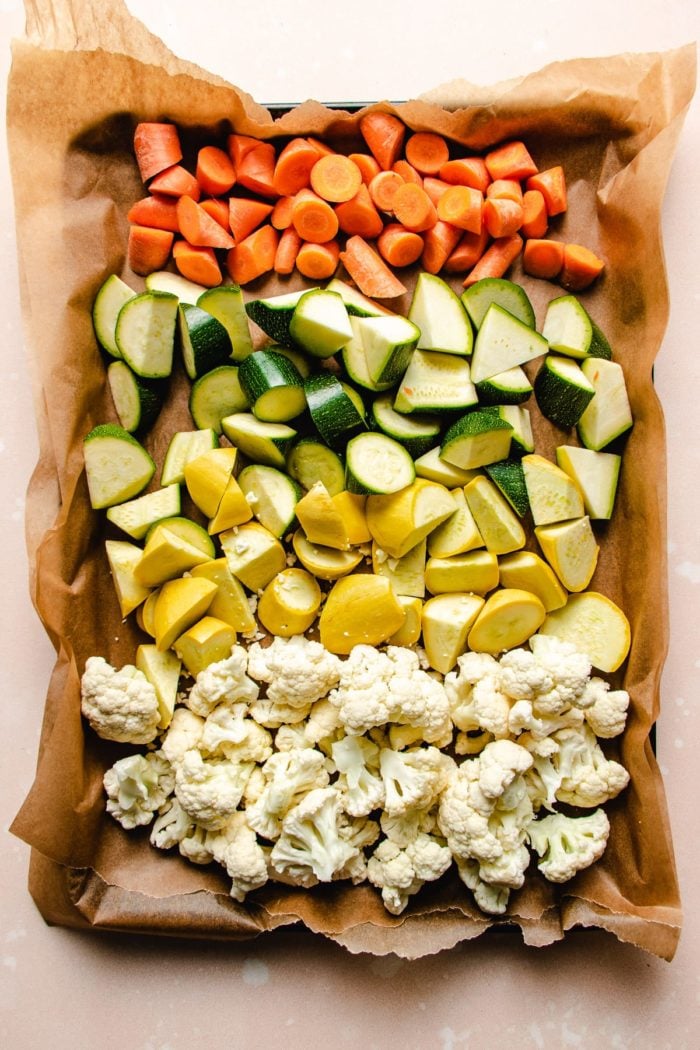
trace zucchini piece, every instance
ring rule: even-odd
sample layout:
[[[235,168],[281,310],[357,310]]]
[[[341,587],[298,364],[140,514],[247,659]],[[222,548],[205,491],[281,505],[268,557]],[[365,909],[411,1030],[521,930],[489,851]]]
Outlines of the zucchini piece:
[[[245,305],[245,309],[248,316],[260,329],[277,343],[284,347],[295,348],[295,343],[290,334],[290,326],[295,308],[301,297],[306,294],[307,288],[264,299],[249,300]]]
[[[588,357],[595,357],[607,360],[611,360],[613,356],[611,345],[604,334],[591,317],[592,335],[592,339],[588,351]]]
[[[533,388],[524,370],[519,365],[505,371],[476,384],[476,390],[480,403],[487,405],[517,405],[527,400],[532,392]]]
[[[579,358],[587,358],[593,339],[593,328],[591,319],[581,302],[573,295],[569,294],[552,299],[547,306],[542,332],[552,350],[570,357]]]
[[[572,446],[559,446],[556,450],[557,465],[563,470],[577,483],[582,493],[585,511],[593,520],[607,520],[612,517],[621,463],[621,455]]]
[[[311,365],[308,358],[302,351],[275,344],[264,347],[266,351],[275,353],[285,357],[293,363],[302,378],[307,378],[311,371]]]
[[[545,557],[564,587],[571,592],[580,592],[586,589],[591,580],[595,570],[599,553],[599,549],[588,515],[567,521],[562,521],[535,527],[535,535]]]
[[[439,417],[414,414],[409,416],[396,412],[393,406],[393,398],[389,393],[374,399],[371,408],[374,424],[383,432],[402,444],[412,457],[420,456],[433,447],[440,433],[441,427]]]
[[[345,468],[340,456],[327,445],[312,437],[304,437],[294,444],[287,455],[286,468],[289,474],[307,491],[318,481],[322,482],[328,493],[333,496],[345,489]]]
[[[180,515],[176,515],[156,521],[148,530],[144,539],[147,545],[164,531],[170,535],[174,535],[184,543],[206,555],[207,559],[214,559],[216,555],[214,543],[211,537],[203,527],[191,519]]]
[[[116,344],[115,333],[117,318],[121,309],[129,299],[134,298],[137,293],[131,288],[116,274],[112,274],[107,278],[98,291],[93,304],[92,315],[93,325],[96,337],[101,347],[111,356],[115,358],[121,358],[121,352]]]
[[[117,424],[108,423],[96,426],[84,437],[83,448],[90,503],[93,509],[103,509],[126,501],[136,496],[148,485],[155,471],[155,463],[144,447],[124,428]]]
[[[415,350],[408,367],[398,387],[393,406],[396,411],[408,414],[415,412],[425,412],[441,414],[466,409],[477,404],[478,400],[471,378],[469,361],[463,356],[448,354],[438,351]]]
[[[302,496],[301,487],[290,476],[275,468],[260,464],[252,464],[242,470],[237,480],[256,519],[276,537],[282,537],[290,528],[296,519],[296,504]]]
[[[584,513],[583,497],[577,484],[564,470],[541,455],[529,454],[522,458],[522,468],[535,527],[582,517]]]
[[[223,432],[242,454],[256,462],[284,469],[286,452],[297,435],[297,431],[283,423],[272,423],[259,420],[251,413],[235,413],[222,419]]]
[[[440,455],[440,446],[437,445],[416,459],[415,466],[417,476],[441,484],[448,488],[453,488],[466,485],[479,472],[475,470],[464,470],[445,461]]]
[[[547,353],[550,346],[544,337],[493,301],[489,306],[480,325],[474,346],[471,365],[471,378],[474,383],[480,383],[485,380]]]
[[[617,670],[625,660],[629,651],[631,634],[629,621],[623,612],[612,600],[594,590],[571,596],[565,606],[549,614],[545,620],[539,633],[553,636],[573,644],[578,651],[586,653],[594,667],[605,673],[611,673]]]
[[[523,455],[534,451],[534,438],[529,410],[521,406],[505,404],[494,407],[501,419],[510,424],[513,429],[511,439],[510,456],[514,457]]]
[[[383,317],[359,318],[352,328],[353,338],[359,333],[363,348],[369,381],[377,386],[392,385],[402,377],[407,368],[421,333],[414,323],[399,315]]]
[[[185,483],[185,467],[188,462],[207,451],[219,447],[217,432],[212,428],[206,428],[201,430],[177,432],[173,435],[167,448],[162,468],[160,481],[162,486],[167,486],[173,483]]]
[[[438,276],[421,271],[417,279],[407,318],[419,328],[420,336],[417,344],[419,349],[463,355],[470,355],[473,347],[473,328],[460,299],[446,282]]]
[[[369,368],[360,325],[363,318],[351,314],[350,322],[353,335],[350,341],[341,350],[343,364],[346,372],[351,381],[366,389],[376,392],[387,390],[393,385],[393,381],[385,382],[377,382],[371,379],[369,372]]]
[[[391,315],[392,312],[366,296],[357,289],[338,278],[333,278],[324,289],[340,295],[350,316],[366,317]]]
[[[348,442],[346,450],[346,482],[349,492],[364,494],[388,494],[396,492],[411,484],[415,478],[415,470],[412,458],[406,449],[396,441],[385,434],[373,432],[369,432],[355,436]]]
[[[106,515],[107,519],[132,538],[139,540],[145,536],[153,524],[163,519],[181,515],[181,497],[179,484],[172,484],[131,500],[108,508]]]
[[[303,379],[293,362],[284,356],[268,350],[259,350],[251,354],[240,364],[238,376],[242,390],[255,416],[263,421],[274,422],[285,422],[301,414],[306,407]]]
[[[205,286],[193,282],[179,274],[168,271],[162,270],[153,272],[145,277],[145,283],[147,290],[168,293],[176,296],[180,303],[188,303],[194,306],[203,293],[207,290]]]
[[[254,349],[247,315],[240,287],[236,284],[219,286],[207,289],[197,299],[196,305],[208,313],[221,323],[226,330],[231,344],[231,358],[237,362],[244,360]]]
[[[509,458],[485,466],[485,471],[511,505],[520,518],[524,517],[530,508],[530,504],[522,461],[516,458]]]
[[[504,278],[483,278],[466,289],[461,296],[461,302],[476,329],[480,328],[489,306],[495,303],[529,327],[535,329],[535,314],[531,303],[524,289],[519,285]]]
[[[182,358],[186,373],[190,379],[194,380],[217,367],[225,364],[231,359],[231,341],[225,328],[219,321],[206,311],[197,306],[181,303],[178,307],[178,325]]]
[[[578,423],[589,403],[594,397],[595,389],[579,365],[569,358],[557,355],[548,355],[535,379],[534,388],[536,400],[542,414],[549,420],[564,429],[570,429]]]
[[[115,329],[115,340],[122,358],[137,375],[147,378],[166,378],[172,371],[178,303],[177,297],[165,292],[142,292],[128,300],[119,311]]]
[[[189,411],[196,426],[201,430],[212,430],[217,434],[221,434],[222,430],[221,422],[224,417],[233,413],[243,411],[249,407],[249,401],[241,386],[238,365],[220,365],[196,379],[191,388],[189,399]]]
[[[350,392],[350,388],[346,387],[330,372],[311,374],[304,382],[304,390],[312,420],[323,440],[332,448],[343,447],[349,439],[366,428],[365,420]]]
[[[323,289],[312,289],[301,296],[294,309],[289,327],[289,332],[294,344],[317,358],[327,358],[339,351],[353,336],[346,307],[340,295]]]
[[[115,360],[107,368],[107,378],[116,412],[120,423],[130,433],[148,429],[154,422],[161,410],[164,399],[160,381],[150,381],[136,375],[123,360]]]
[[[627,393],[623,370],[620,365],[612,361],[597,358],[584,361],[581,366],[582,373],[594,391],[594,395],[578,421],[578,435],[583,445],[592,450],[599,451],[632,427],[633,419]]]
[[[439,455],[448,462],[463,469],[473,469],[508,458],[513,427],[492,410],[475,410],[461,417],[450,426],[443,438]]]
[[[464,488],[466,500],[487,550],[497,555],[506,554],[524,547],[526,542],[526,534],[511,506],[495,484],[487,476],[477,475]]]

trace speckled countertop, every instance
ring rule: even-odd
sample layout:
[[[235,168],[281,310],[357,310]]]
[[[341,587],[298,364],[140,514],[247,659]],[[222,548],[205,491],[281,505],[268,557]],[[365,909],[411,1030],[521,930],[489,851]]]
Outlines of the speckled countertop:
[[[668,964],[596,932],[579,932],[549,950],[526,950],[514,939],[498,936],[415,962],[352,956],[325,940],[287,933],[241,947],[87,935],[45,926],[26,890],[28,849],[5,831],[32,782],[44,696],[54,654],[28,599],[23,528],[25,489],[38,454],[30,382],[21,331],[11,192],[4,144],[0,172],[3,375],[0,385],[0,509],[2,579],[0,649],[5,685],[2,705],[5,745],[0,770],[3,828],[0,858],[0,1040],[9,1050],[68,1049],[188,1050],[195,1044],[218,1048],[404,1047],[408,1050],[615,1048],[687,1050],[697,1047],[700,1028],[700,831],[696,748],[700,748],[700,643],[697,622],[700,581],[700,442],[696,436],[700,291],[698,283],[700,120],[697,101],[687,119],[669,181],[663,219],[672,312],[655,373],[667,420],[669,493],[669,572],[671,643],[664,674],[658,752],[666,786],[685,912],[684,930],[675,960]],[[193,5],[174,0],[130,0],[129,6],[174,52],[226,77],[262,101],[409,98],[456,76],[485,84],[526,73],[551,60],[672,48],[700,37],[697,6],[682,0],[637,0],[631,16],[605,0],[534,0],[525,7],[513,0],[480,8],[454,0],[433,0],[427,10],[396,0],[356,0],[352,6],[305,0],[259,4],[209,0]],[[20,0],[0,0],[3,83],[10,63],[9,41],[24,30]]]

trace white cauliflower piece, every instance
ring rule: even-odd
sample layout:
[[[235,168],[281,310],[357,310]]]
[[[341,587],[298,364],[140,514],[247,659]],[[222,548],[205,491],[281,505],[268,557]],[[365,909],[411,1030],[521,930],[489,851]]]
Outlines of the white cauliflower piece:
[[[536,866],[549,881],[560,883],[568,881],[579,871],[591,865],[603,855],[608,841],[610,827],[608,817],[601,808],[581,817],[572,817],[557,813],[532,822],[528,830],[529,841],[539,858]]]
[[[211,664],[197,675],[195,682],[186,699],[187,706],[196,714],[206,718],[218,704],[223,702],[231,704],[239,703],[252,704],[259,696],[259,687],[246,675],[247,663],[247,652],[242,646],[236,645],[232,648],[230,656]]]
[[[537,714],[531,701],[522,699],[515,702],[512,707],[509,714],[509,725],[510,733],[516,736],[521,733],[525,732],[540,739],[547,737],[563,728],[580,726],[584,719],[583,711],[576,707],[565,707],[560,713],[543,713],[538,710]]]
[[[199,748],[210,755],[223,756],[235,762],[242,761],[251,761],[262,764],[272,753],[272,735],[255,721],[245,715],[246,706],[242,704],[218,704],[204,722]]]
[[[385,908],[391,913],[397,915],[404,911],[411,896],[419,891],[425,883],[439,879],[451,867],[452,857],[450,850],[430,834],[420,833],[403,848],[389,839],[384,839],[369,859],[367,865],[367,876],[372,885],[380,889]]]
[[[302,635],[296,635],[289,638],[275,637],[270,645],[265,648],[258,643],[251,645],[248,655],[248,674],[257,681],[267,683],[267,699],[273,702],[295,708],[306,708],[315,701],[325,697],[338,682],[341,661],[318,642],[309,639]]]
[[[592,677],[586,687],[584,699],[589,702],[585,704],[584,716],[586,721],[597,737],[605,739],[612,738],[622,733],[625,727],[630,698],[626,690],[611,690],[609,684],[604,680],[598,677]]]
[[[155,690],[144,674],[133,665],[128,664],[118,670],[100,656],[88,657],[81,680],[81,710],[92,729],[103,739],[140,745],[150,743],[157,736],[160,717],[159,707]]]
[[[313,748],[314,744],[309,741],[306,734],[306,724],[303,720],[292,725],[281,725],[275,733],[274,744],[276,751],[287,751],[299,748]]]
[[[274,753],[265,763],[261,769],[267,783],[255,802],[249,805],[246,810],[248,822],[253,829],[265,839],[274,840],[280,835],[284,818],[290,809],[299,802],[301,797],[314,789],[327,787],[329,780],[325,756],[315,749],[304,748]]]
[[[585,654],[578,651],[573,644],[559,639],[554,636],[537,634],[530,638],[529,644],[537,663],[552,676],[553,686],[547,691],[538,693],[532,702],[536,714],[559,714],[569,706],[577,706],[583,696],[591,671],[591,661]]]
[[[430,808],[437,800],[441,792],[447,785],[455,765],[452,759],[435,747],[427,747],[398,752],[385,748],[381,749],[379,757],[379,769],[384,788],[384,811],[390,815],[399,815],[413,808]]]
[[[380,828],[378,823],[365,817],[348,818],[345,813],[341,813],[339,824],[340,837],[354,847],[357,851],[343,867],[337,870],[333,877],[334,880],[350,879],[356,886],[367,879],[367,861],[364,853],[364,849],[375,844],[380,834]]]
[[[526,749],[509,740],[497,740],[483,750],[479,757],[479,781],[480,789],[486,797],[491,799],[498,798],[513,784],[517,776],[529,769],[532,763],[532,757]]]
[[[250,828],[242,811],[235,811],[223,829],[211,844],[214,859],[225,868],[232,881],[230,895],[236,900],[242,903],[248,893],[263,886],[268,880],[267,853],[258,842],[254,831]]]
[[[451,719],[457,729],[463,732],[482,731],[490,733],[494,738],[506,738],[509,734],[509,717],[511,701],[500,688],[500,674],[498,660],[487,654],[470,652],[458,657],[457,669],[449,672],[445,677],[445,689],[449,702]]]
[[[275,870],[294,875],[309,871],[321,882],[329,882],[338,871],[345,867],[359,851],[340,835],[341,803],[340,796],[333,787],[314,788],[287,813],[283,821],[281,833],[270,854],[270,859]]]
[[[192,712],[186,707],[176,707],[169,726],[162,740],[161,749],[171,765],[176,766],[188,751],[198,748],[202,736],[205,720]]]
[[[539,662],[532,651],[522,648],[506,651],[500,660],[499,684],[503,693],[513,700],[524,700],[533,701],[539,694],[549,692],[555,684],[551,669]]]
[[[103,783],[107,796],[106,808],[108,813],[127,830],[148,824],[173,791],[175,776],[171,767],[160,751],[154,751],[145,755],[135,754],[118,760],[103,776]]]
[[[175,793],[184,810],[197,824],[210,831],[222,828],[239,805],[255,762],[234,762],[227,760],[205,759],[199,751],[194,749],[186,752],[176,769],[175,780]]]
[[[188,834],[179,841],[178,848],[181,855],[190,862],[199,865],[206,865],[213,862],[214,856],[212,849],[212,833],[200,825],[193,824]]]
[[[339,775],[336,785],[341,795],[343,809],[351,815],[357,817],[366,816],[373,810],[381,807],[384,802],[384,784],[379,771],[379,746],[365,737],[347,736],[331,745],[332,758]]]
[[[562,780],[555,795],[559,801],[584,808],[594,808],[615,797],[627,786],[629,779],[628,771],[618,762],[607,759],[599,745],[592,729],[587,724],[577,729],[563,729],[552,735],[560,749],[551,759]]]
[[[268,698],[260,698],[250,705],[249,712],[252,718],[261,725],[270,729],[277,729],[286,724],[294,725],[302,722],[309,716],[311,704],[298,707],[293,707],[285,703],[273,701]]]
[[[153,846],[160,849],[170,849],[176,846],[193,831],[194,825],[191,819],[182,807],[176,797],[171,796],[161,808],[151,830],[150,841]]]
[[[511,891],[509,887],[488,883],[481,878],[479,861],[472,859],[462,859],[458,857],[456,861],[458,873],[461,880],[473,893],[476,904],[484,913],[497,915],[502,914],[506,911]]]
[[[325,697],[317,701],[311,707],[304,729],[304,733],[308,741],[314,745],[318,745],[323,741],[329,740],[331,744],[341,730],[341,726],[337,708]]]
[[[411,842],[421,833],[433,833],[437,825],[437,812],[435,806],[427,809],[412,808],[408,809],[402,814],[392,815],[382,812],[380,816],[380,827],[386,838],[403,848]]]

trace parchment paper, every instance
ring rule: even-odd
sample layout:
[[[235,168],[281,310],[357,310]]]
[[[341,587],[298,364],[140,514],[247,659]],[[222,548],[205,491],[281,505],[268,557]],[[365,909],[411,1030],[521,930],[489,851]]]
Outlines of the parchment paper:
[[[24,322],[33,375],[41,454],[27,494],[27,525],[32,599],[58,654],[48,693],[35,782],[11,829],[32,846],[30,890],[46,921],[77,927],[240,939],[298,921],[355,951],[418,957],[478,936],[495,922],[477,911],[454,874],[424,888],[401,917],[388,915],[374,889],[337,884],[306,891],[270,884],[241,905],[231,900],[224,875],[151,849],[146,832],[125,834],[104,812],[101,775],[126,749],[100,742],[80,723],[79,680],[87,656],[98,652],[117,666],[133,659],[139,629],[121,621],[104,555],[105,521],[89,509],[81,446],[85,432],[115,416],[89,317],[94,294],[108,274],[118,272],[137,289],[143,284],[125,268],[126,211],[144,193],[132,155],[132,131],[139,120],[173,119],[181,127],[187,162],[201,144],[231,130],[268,137],[320,133],[341,147],[358,146],[357,116],[308,102],[277,120],[242,91],[173,55],[115,0],[95,5],[86,0],[27,0],[27,40],[15,42],[8,98],[8,130],[15,199]],[[630,787],[607,808],[613,828],[604,858],[560,890],[531,875],[500,922],[519,926],[526,944],[547,945],[575,926],[597,926],[666,959],[672,958],[681,928],[681,912],[663,785],[649,737],[659,710],[659,681],[667,646],[665,443],[662,411],[652,385],[652,368],[666,325],[668,306],[660,227],[660,208],[674,148],[695,84],[695,48],[689,46],[670,52],[555,63],[523,79],[489,87],[455,82],[407,104],[376,103],[416,130],[433,129],[477,151],[510,136],[523,136],[540,167],[563,163],[569,187],[570,210],[557,223],[555,237],[586,244],[606,259],[605,276],[583,295],[586,306],[607,335],[625,371],[635,422],[627,443],[615,516],[604,532],[600,562],[592,584],[623,606],[631,621],[633,642],[629,659],[613,681],[631,693],[629,726],[616,753],[631,773]],[[186,380],[178,375],[170,402],[145,443],[159,460],[173,429],[192,426],[185,413]],[[526,285],[541,325],[545,303],[560,291],[554,285],[524,277],[516,265],[512,276]],[[245,290],[246,298],[303,284],[292,277],[286,283],[263,279]],[[552,454],[555,432],[539,424],[537,450]]]

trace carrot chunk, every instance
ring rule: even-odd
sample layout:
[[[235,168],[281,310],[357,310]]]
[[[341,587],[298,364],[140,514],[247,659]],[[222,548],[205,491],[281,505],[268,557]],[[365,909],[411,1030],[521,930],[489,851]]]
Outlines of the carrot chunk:
[[[517,232],[522,224],[523,214],[522,205],[515,201],[505,198],[487,198],[483,205],[483,220],[490,235],[495,238],[507,237]]]
[[[404,184],[404,180],[398,173],[388,170],[384,170],[373,178],[369,185],[369,191],[372,201],[379,210],[389,213],[393,212],[394,199],[399,188]]]
[[[214,250],[209,247],[202,247],[191,245],[185,240],[177,240],[173,246],[173,259],[180,274],[189,280],[207,287],[215,287],[221,283],[222,275]]]
[[[485,277],[502,277],[520,253],[523,243],[522,238],[517,233],[512,235],[494,240],[464,279],[463,283],[466,287]]]
[[[436,206],[439,200],[446,191],[450,188],[450,184],[441,180],[427,175],[423,180],[423,188],[433,202]]]
[[[374,239],[380,235],[384,226],[383,220],[375,207],[367,187],[363,183],[356,194],[351,200],[336,205],[335,210],[340,230],[349,235],[359,235],[367,239]]]
[[[150,193],[158,193],[171,196],[190,196],[194,201],[199,201],[201,194],[201,189],[195,177],[181,165],[177,164],[164,170],[152,179],[149,185]]]
[[[457,185],[466,185],[485,193],[491,179],[483,158],[475,156],[449,160],[441,166],[438,174],[440,179],[444,182]]]
[[[362,184],[362,175],[360,169],[348,157],[341,154],[334,154],[321,157],[311,169],[310,178],[311,187],[322,199],[332,203],[339,203],[347,201],[354,197]]]
[[[492,180],[507,179],[522,180],[535,174],[538,169],[524,143],[518,139],[503,144],[486,154],[484,162]]]
[[[229,275],[234,282],[241,285],[247,284],[273,269],[278,244],[279,234],[271,225],[265,225],[256,230],[229,251],[227,255],[227,267]]]
[[[437,274],[442,270],[451,254],[455,250],[463,231],[448,223],[438,219],[435,225],[423,234],[424,246],[421,261],[423,269],[432,274]]]
[[[389,170],[399,157],[403,145],[406,129],[402,121],[393,115],[377,111],[363,115],[360,121],[360,131],[370,151],[382,170]]]
[[[236,243],[243,240],[270,215],[273,209],[273,205],[250,199],[231,196],[228,203],[228,226]]]
[[[302,190],[295,196],[292,208],[292,223],[302,240],[320,243],[334,239],[339,229],[339,219],[330,204],[319,197],[311,190]]]
[[[544,198],[539,190],[527,190],[523,195],[523,220],[520,233],[527,238],[543,238],[547,232],[548,222],[547,210]]]
[[[587,248],[581,245],[570,243],[564,245],[563,264],[559,277],[559,283],[569,291],[579,291],[585,289],[597,278],[604,268],[604,261]]]
[[[259,139],[249,136],[237,134],[230,134],[227,140],[227,148],[235,169],[237,170],[243,160],[248,153],[255,149],[261,144]]]
[[[282,150],[276,160],[273,176],[273,185],[276,193],[282,196],[292,197],[301,189],[310,185],[310,171],[319,159],[319,152],[315,146],[303,138],[294,138]]]
[[[315,148],[318,154],[322,156],[334,154],[336,151],[326,143],[312,136],[307,136],[307,142]]]
[[[167,123],[149,122],[142,122],[137,125],[134,134],[134,153],[142,180],[146,182],[155,175],[177,163],[182,159],[182,153],[178,131],[175,125]]]
[[[349,157],[357,166],[360,170],[362,178],[364,184],[368,186],[372,179],[382,170],[377,161],[371,154],[359,153],[350,153]]]
[[[271,223],[275,229],[283,230],[289,227],[292,221],[292,211],[294,198],[289,196],[283,196],[276,201],[271,212],[270,219]]]
[[[562,166],[554,166],[528,178],[526,184],[526,190],[539,190],[543,195],[548,213],[549,217],[565,212],[567,208],[567,195],[565,178]]]
[[[423,252],[424,244],[423,238],[418,234],[406,229],[398,223],[389,223],[384,229],[377,239],[377,247],[380,254],[389,265],[395,268],[402,268],[413,264],[420,258]]]
[[[227,231],[229,230],[229,205],[227,201],[223,199],[214,197],[205,199],[199,202],[202,209]]]
[[[436,209],[427,193],[423,188],[411,183],[405,183],[397,190],[394,200],[394,213],[398,222],[413,232],[422,232],[434,226],[438,217]]]
[[[491,198],[508,199],[516,202],[522,204],[523,196],[523,192],[520,183],[513,179],[498,179],[491,182],[488,186],[486,192],[486,197]]]
[[[233,186],[236,180],[235,170],[230,158],[225,151],[215,146],[205,146],[200,149],[197,156],[196,169],[196,178],[202,191],[214,197],[227,193]]]
[[[487,229],[484,224],[479,234],[465,232],[445,262],[443,268],[448,273],[464,273],[476,265],[485,252],[490,239]]]
[[[273,268],[275,272],[281,275],[290,275],[293,271],[302,241],[295,229],[291,225],[284,229],[279,238],[274,261]]]
[[[236,167],[237,184],[253,192],[266,197],[276,197],[278,194],[274,186],[274,173],[276,158],[275,146],[271,143],[258,142],[256,148],[249,150]]]
[[[480,191],[467,186],[455,185],[449,187],[445,193],[440,196],[436,206],[437,214],[440,219],[463,230],[479,233],[482,225],[482,215],[483,195]]]
[[[398,159],[392,166],[391,170],[400,175],[405,182],[412,182],[420,186],[423,186],[423,180],[419,173],[412,166],[409,162],[404,159]]]
[[[157,194],[152,195],[134,203],[127,214],[128,221],[138,225],[152,227],[173,232],[179,232],[176,201],[169,196]]]
[[[433,132],[416,132],[406,141],[405,154],[406,160],[422,175],[437,175],[441,168],[449,159],[449,148],[445,139],[440,135]]]
[[[349,275],[363,294],[375,298],[394,298],[405,293],[407,289],[385,264],[381,258],[364,239],[358,236],[351,236],[346,243],[345,250],[340,253],[340,259]]]
[[[179,198],[177,205],[177,214],[180,231],[185,239],[192,245],[216,248],[229,248],[233,246],[233,238],[196,202],[187,196]]]
[[[301,245],[296,258],[296,267],[303,276],[315,280],[324,280],[333,276],[337,268],[339,260],[339,247],[337,241],[333,240],[322,244],[306,242]]]
[[[156,228],[132,224],[129,229],[127,251],[128,264],[134,273],[143,276],[163,268],[167,264],[174,239],[172,232]]]
[[[523,258],[522,263],[524,271],[532,276],[543,279],[553,279],[558,276],[562,268],[564,257],[564,247],[563,243],[548,239],[541,239],[533,238],[526,241],[523,250]]]

